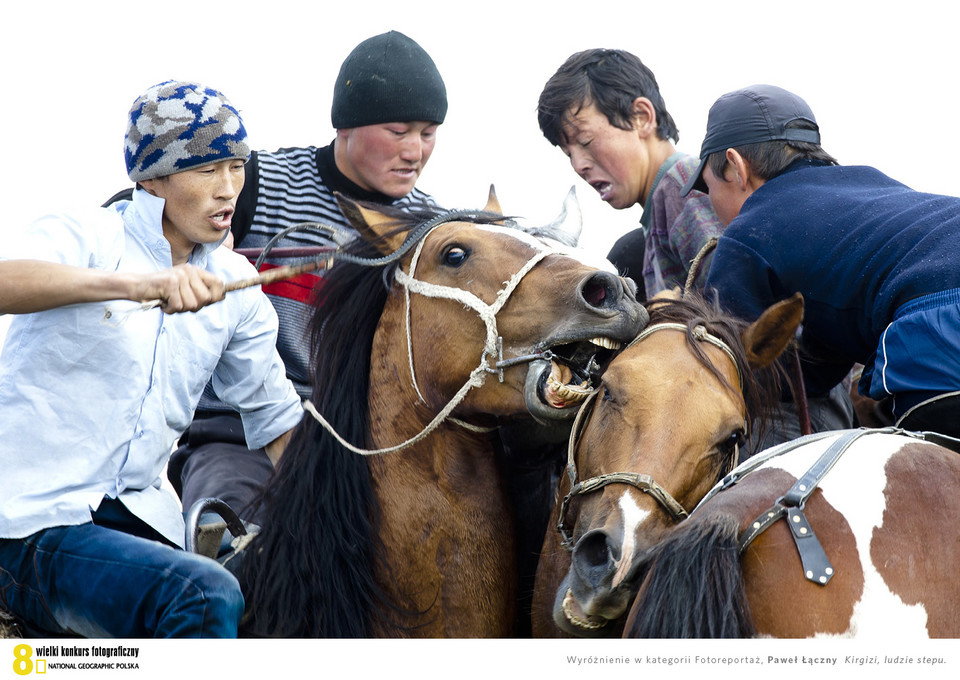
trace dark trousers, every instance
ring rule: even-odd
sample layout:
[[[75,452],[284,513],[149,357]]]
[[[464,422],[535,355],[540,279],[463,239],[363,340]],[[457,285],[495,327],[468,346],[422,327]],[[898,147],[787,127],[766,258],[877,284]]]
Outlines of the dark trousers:
[[[274,468],[264,449],[251,450],[246,447],[240,416],[232,413],[212,415],[199,414],[181,440],[168,465],[168,478],[180,497],[184,510],[188,510],[196,501],[205,498],[217,498],[227,503],[243,520],[258,524],[255,509],[255,502],[262,488],[272,475]]]
[[[960,394],[949,394],[934,398],[920,404],[909,411],[897,422],[897,426],[907,430],[916,431],[929,431],[947,435],[956,438],[960,438]]]
[[[21,539],[0,539],[0,606],[19,620],[30,634],[44,637],[65,636],[136,638],[153,637],[235,637],[245,604],[236,578],[215,561],[171,546],[139,519],[132,515],[119,501],[105,499],[91,521],[81,525],[52,527]]]

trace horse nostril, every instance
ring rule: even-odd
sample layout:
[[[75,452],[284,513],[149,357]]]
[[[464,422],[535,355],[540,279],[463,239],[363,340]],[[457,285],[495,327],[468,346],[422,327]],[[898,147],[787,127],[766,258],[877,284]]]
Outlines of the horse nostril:
[[[574,552],[574,559],[586,567],[593,568],[604,567],[610,560],[610,552],[606,533],[601,530],[593,530],[583,535],[577,543]]]
[[[622,289],[618,277],[605,272],[597,272],[584,281],[581,290],[581,294],[586,303],[592,307],[603,308],[613,305],[622,296]]]

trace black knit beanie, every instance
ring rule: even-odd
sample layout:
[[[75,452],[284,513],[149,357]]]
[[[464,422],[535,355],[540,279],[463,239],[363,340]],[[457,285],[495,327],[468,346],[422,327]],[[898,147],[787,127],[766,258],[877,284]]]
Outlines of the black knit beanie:
[[[391,31],[363,41],[351,52],[343,63],[335,83],[332,110],[332,123],[334,128],[341,129],[391,122],[427,121],[442,124],[447,110],[447,102],[445,85],[431,57],[414,41],[400,32]]]

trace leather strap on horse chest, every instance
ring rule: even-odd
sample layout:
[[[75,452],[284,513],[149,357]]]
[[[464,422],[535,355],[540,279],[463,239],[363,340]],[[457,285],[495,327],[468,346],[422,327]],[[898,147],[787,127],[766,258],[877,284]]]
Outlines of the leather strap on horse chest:
[[[778,520],[785,517],[801,558],[805,578],[820,585],[826,585],[835,573],[833,567],[803,512],[805,503],[824,477],[856,439],[866,434],[870,430],[853,430],[844,433],[834,441],[807,472],[769,509],[760,515],[741,536],[739,542],[740,553],[744,552],[753,540]]]

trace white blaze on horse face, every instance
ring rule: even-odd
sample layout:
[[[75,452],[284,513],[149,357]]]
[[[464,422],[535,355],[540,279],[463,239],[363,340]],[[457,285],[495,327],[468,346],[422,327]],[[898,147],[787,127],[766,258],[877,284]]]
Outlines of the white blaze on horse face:
[[[825,500],[846,519],[854,536],[864,576],[864,589],[861,599],[855,606],[848,631],[841,637],[864,636],[881,638],[890,634],[891,621],[895,621],[898,640],[902,638],[927,638],[927,615],[922,605],[909,605],[889,589],[871,558],[871,542],[875,529],[882,526],[886,504],[884,492],[887,483],[885,471],[886,462],[911,440],[902,436],[874,434],[856,441],[843,455],[819,485]],[[795,455],[782,456],[773,460],[770,466],[783,469],[799,479],[834,440],[828,438],[804,447]]]
[[[532,248],[537,252],[549,251],[554,254],[570,258],[585,266],[617,274],[616,268],[606,259],[579,247],[571,247],[549,239],[540,238],[519,229],[497,225],[489,224],[477,226],[481,229],[493,233],[509,236]]]
[[[650,512],[639,507],[629,492],[625,490],[620,499],[619,506],[623,523],[623,541],[620,552],[621,558],[612,579],[612,587],[617,588],[621,582],[628,574],[632,566],[638,528],[642,525],[649,516]]]

